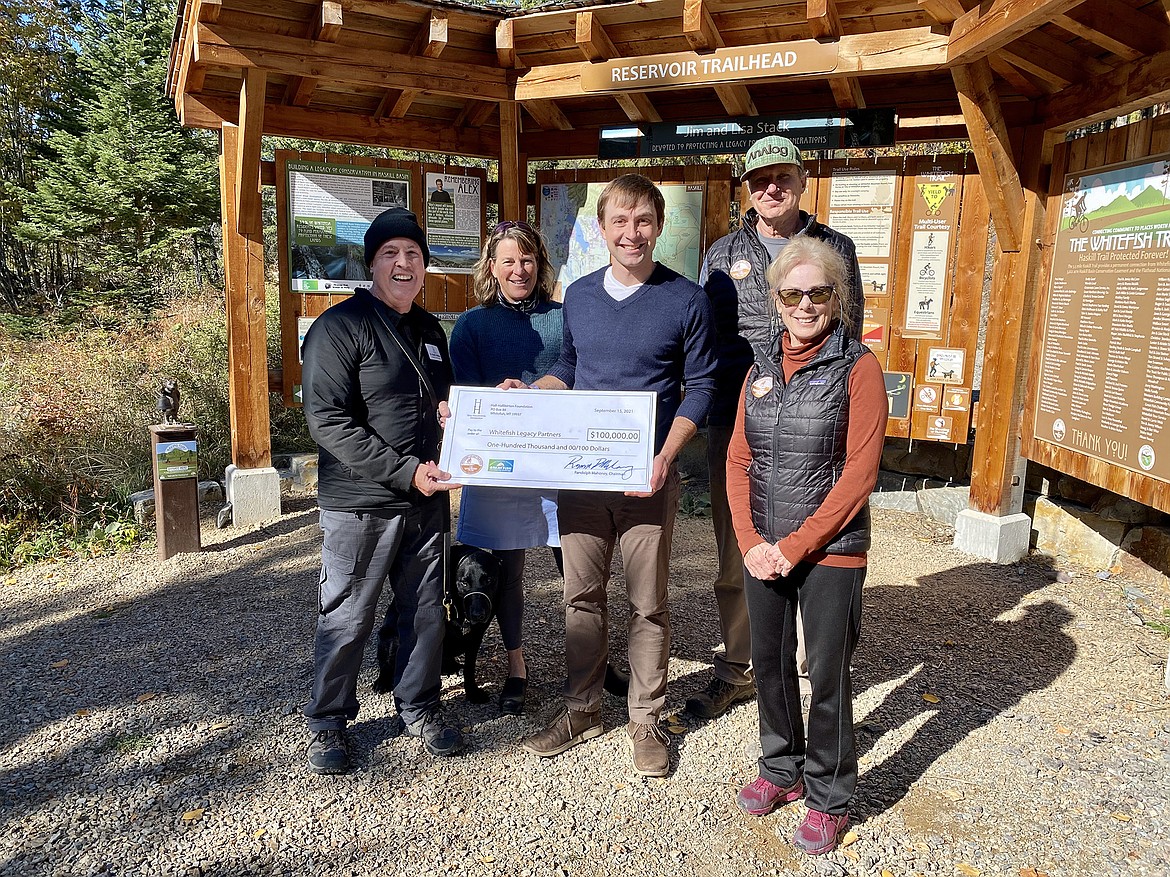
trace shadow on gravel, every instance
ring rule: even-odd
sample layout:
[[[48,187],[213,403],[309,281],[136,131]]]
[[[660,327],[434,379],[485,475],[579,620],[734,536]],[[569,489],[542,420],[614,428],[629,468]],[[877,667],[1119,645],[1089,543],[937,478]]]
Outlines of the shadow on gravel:
[[[71,591],[18,613],[31,629],[0,642],[7,681],[0,694],[0,831],[12,831],[25,815],[49,798],[100,800],[112,790],[139,790],[160,813],[195,807],[183,779],[214,772],[217,786],[247,785],[274,768],[271,752],[259,758],[241,758],[241,742],[263,736],[295,710],[307,694],[320,542],[315,509],[229,543],[245,551],[230,560],[206,555],[175,558],[160,567],[155,589],[128,600],[102,604]],[[171,730],[195,724],[204,729],[197,745],[174,745]],[[132,820],[159,817],[130,808]]]
[[[1064,630],[1074,618],[1066,608],[1053,600],[1031,600],[1028,596],[1052,583],[1056,574],[1050,559],[1038,555],[1011,567],[980,562],[921,577],[913,585],[866,587],[862,638],[854,658],[854,696],[876,687],[882,700],[858,725],[859,757],[872,752],[870,763],[862,762],[862,774],[852,811],[858,821],[879,814],[903,798],[933,763],[972,732],[1015,707],[1026,694],[1046,688],[1071,665],[1077,652],[1075,642]],[[894,739],[896,748],[884,741],[886,733]]]

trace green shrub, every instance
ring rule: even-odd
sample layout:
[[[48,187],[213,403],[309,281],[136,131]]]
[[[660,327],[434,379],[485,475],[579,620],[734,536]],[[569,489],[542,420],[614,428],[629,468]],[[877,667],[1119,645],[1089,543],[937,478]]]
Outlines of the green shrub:
[[[158,422],[157,393],[164,377],[177,380],[182,397],[180,417],[199,426],[199,478],[220,480],[230,457],[226,318],[222,291],[208,289],[176,297],[147,322],[108,327],[21,326],[19,334],[0,326],[0,569],[64,554],[99,553],[132,543],[142,535],[129,518],[128,496],[152,484],[149,425]],[[287,409],[272,395],[271,416],[274,452],[312,450],[301,411]],[[277,337],[275,307],[269,312],[270,336]]]

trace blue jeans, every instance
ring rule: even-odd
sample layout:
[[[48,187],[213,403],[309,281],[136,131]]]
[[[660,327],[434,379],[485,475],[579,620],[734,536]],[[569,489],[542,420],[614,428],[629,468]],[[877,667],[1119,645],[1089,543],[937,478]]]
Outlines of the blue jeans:
[[[305,713],[310,731],[341,729],[356,718],[359,709],[356,688],[365,646],[375,623],[379,600],[385,580],[390,582],[399,641],[393,684],[395,705],[406,723],[416,722],[439,703],[441,690],[440,669],[445,617],[442,605],[444,508],[440,502],[431,502],[409,510],[356,512],[320,510],[320,523],[323,531],[322,562],[314,653],[315,678]]]

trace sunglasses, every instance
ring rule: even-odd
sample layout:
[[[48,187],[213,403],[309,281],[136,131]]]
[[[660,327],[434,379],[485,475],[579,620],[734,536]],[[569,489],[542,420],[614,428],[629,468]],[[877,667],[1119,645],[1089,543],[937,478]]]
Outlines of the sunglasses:
[[[500,222],[496,225],[492,232],[493,236],[507,231],[513,228],[516,228],[531,235],[535,234],[534,229],[525,221],[508,220]]]
[[[776,298],[787,306],[795,306],[800,304],[804,296],[808,297],[813,304],[822,304],[830,300],[834,293],[836,287],[832,284],[814,286],[808,289],[786,288],[779,289],[775,293]]]

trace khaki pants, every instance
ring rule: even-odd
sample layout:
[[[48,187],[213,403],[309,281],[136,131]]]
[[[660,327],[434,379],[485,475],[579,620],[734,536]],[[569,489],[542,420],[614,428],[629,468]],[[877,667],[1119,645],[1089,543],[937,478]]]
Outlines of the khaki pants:
[[[628,710],[631,721],[656,724],[665,700],[670,639],[667,599],[670,553],[681,482],[673,466],[664,487],[650,498],[627,497],[620,493],[593,491],[562,491],[559,500],[558,517],[564,561],[566,622],[566,705],[573,710],[592,712],[600,708],[605,669],[608,659],[608,618],[607,589],[614,546],[620,545],[631,613],[628,629],[628,657],[630,668]]]
[[[707,450],[712,516],[719,566],[713,588],[717,604],[723,641],[714,653],[714,673],[719,678],[732,684],[744,684],[752,679],[751,660],[751,637],[747,606],[744,593],[744,567],[733,525],[726,490],[726,468],[727,454],[733,427],[709,426],[707,430]],[[796,657],[802,694],[809,694],[808,668],[800,612],[798,607],[796,626],[798,634]]]

